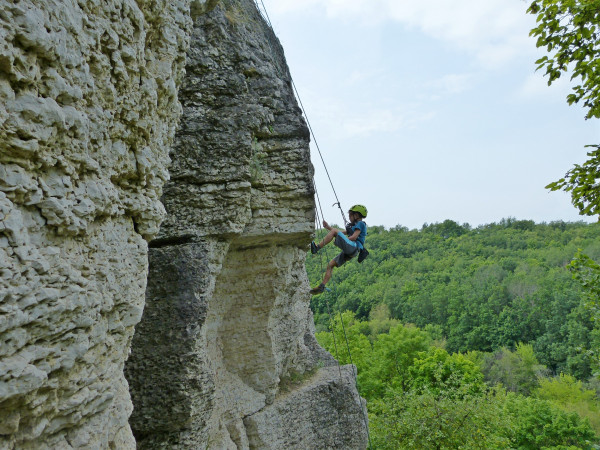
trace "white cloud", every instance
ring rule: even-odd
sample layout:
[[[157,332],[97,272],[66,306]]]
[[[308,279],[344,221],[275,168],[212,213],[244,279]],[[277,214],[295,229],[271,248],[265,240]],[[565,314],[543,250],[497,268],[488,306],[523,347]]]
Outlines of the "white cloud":
[[[535,22],[535,18],[525,13],[528,4],[522,0],[346,0],[269,0],[269,6],[277,15],[294,14],[303,11],[325,14],[330,18],[354,20],[366,25],[386,21],[392,21],[417,29],[430,36],[448,43],[460,49],[474,54],[484,67],[498,67],[508,62],[518,55],[524,53],[528,55],[535,51],[535,44],[528,34]]]
[[[474,75],[469,73],[464,74],[447,74],[442,77],[425,83],[424,86],[433,90],[437,94],[436,97],[448,94],[457,94],[468,90],[473,82]]]
[[[366,137],[379,133],[392,133],[402,129],[412,129],[424,122],[431,120],[435,115],[434,111],[425,110],[420,104],[386,105],[374,101],[360,102],[356,101],[350,102],[338,97],[328,97],[316,96],[314,92],[307,92],[302,94],[304,103],[310,114],[311,123],[328,124],[322,129],[314,130],[320,136],[327,136],[334,140],[342,140],[359,137]]]
[[[365,110],[360,114],[352,113],[346,115],[339,128],[332,130],[336,133],[339,134],[345,138],[364,137],[377,133],[392,133],[401,129],[412,128],[416,127],[419,123],[429,120],[436,115],[432,112],[425,113],[413,112],[402,112],[397,110],[372,108]]]

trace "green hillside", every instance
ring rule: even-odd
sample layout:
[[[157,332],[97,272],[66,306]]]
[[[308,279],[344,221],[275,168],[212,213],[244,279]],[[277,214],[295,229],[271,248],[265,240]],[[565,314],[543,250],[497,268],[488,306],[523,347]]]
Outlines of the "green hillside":
[[[590,348],[593,325],[588,313],[581,305],[581,288],[565,267],[579,248],[595,259],[600,259],[600,224],[554,222],[547,224],[505,219],[499,222],[474,228],[447,220],[439,224],[424,225],[421,230],[409,230],[401,226],[389,230],[375,226],[369,227],[366,245],[370,252],[369,258],[360,265],[354,260],[335,270],[329,287],[334,291],[314,297],[311,304],[318,330],[326,330],[328,321],[326,300],[330,301],[333,311],[353,311],[358,319],[367,319],[372,309],[381,302],[387,305],[393,318],[428,330],[438,337],[446,340],[446,349],[451,352],[480,351],[489,352],[503,347],[514,348],[518,342],[531,344],[539,361],[556,373],[562,372],[586,379],[591,373],[589,357],[585,350]],[[326,264],[338,251],[330,244],[326,254],[308,255],[307,270],[312,285],[318,284]]]
[[[584,305],[581,288],[566,267],[579,248],[596,260],[600,259],[600,224],[554,222],[545,224],[507,219],[473,229],[450,220],[418,229],[370,227],[366,243],[371,255],[362,264],[352,261],[335,270],[329,292],[313,297],[311,304],[317,328],[317,340],[343,364],[352,362],[358,367],[357,381],[360,394],[368,400],[372,449],[415,448],[599,448],[600,424],[600,380],[595,356],[600,345],[600,334]],[[312,286],[319,283],[327,261],[337,254],[337,248],[328,245],[327,252],[307,256],[307,270]]]

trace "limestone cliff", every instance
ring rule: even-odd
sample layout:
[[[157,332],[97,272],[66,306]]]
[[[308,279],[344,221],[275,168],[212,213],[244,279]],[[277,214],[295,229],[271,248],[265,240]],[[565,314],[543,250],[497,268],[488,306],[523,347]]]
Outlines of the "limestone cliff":
[[[360,402],[349,367],[339,369],[314,340],[303,260],[312,229],[313,205],[307,131],[290,89],[288,72],[279,43],[265,26],[251,1],[178,0],[0,0],[0,449],[57,448],[132,449],[138,447],[189,448],[365,448],[365,431]],[[135,409],[128,426],[132,405],[123,369],[146,300],[147,304],[127,368]],[[179,85],[185,113],[175,139],[175,132],[182,110],[177,97]],[[151,241],[149,282],[147,241]]]
[[[304,260],[313,229],[314,205],[308,131],[293,94],[290,77],[280,44],[260,16],[252,0],[223,0],[212,12],[195,20],[186,67],[186,76],[179,92],[184,111],[172,152],[171,179],[165,186],[163,200],[168,214],[157,239],[150,243],[150,269],[144,316],[136,332],[127,371],[135,407],[131,421],[140,448],[366,448],[366,429],[350,366],[339,371],[332,358],[315,343]]]
[[[182,76],[191,23],[188,1],[144,0],[35,0],[0,1],[0,448],[135,448],[128,420],[132,407],[123,370],[134,329],[142,314],[147,270],[147,240],[156,233],[165,212],[159,200],[167,174],[168,154],[181,109],[177,101],[177,86]]]

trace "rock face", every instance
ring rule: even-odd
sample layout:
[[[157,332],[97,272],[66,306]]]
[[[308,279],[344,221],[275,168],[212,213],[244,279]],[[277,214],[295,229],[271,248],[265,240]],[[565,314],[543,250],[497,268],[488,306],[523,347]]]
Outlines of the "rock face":
[[[331,357],[318,346],[314,338],[304,260],[315,221],[308,131],[297,106],[280,44],[261,18],[252,0],[222,0],[215,9],[195,21],[180,97],[184,110],[172,153],[171,179],[165,186],[163,200],[168,214],[157,238],[150,243],[150,269],[144,315],[134,337],[131,357],[125,366],[134,404],[131,424],[140,448],[366,448],[366,432],[363,411],[350,366],[339,369]]]
[[[177,86],[182,76],[191,23],[188,0],[22,0],[0,2],[0,448],[136,448],[127,420],[132,408],[123,369],[134,329],[142,314],[147,270],[147,240],[156,233],[165,212],[159,200],[167,176],[168,152],[181,109],[177,101]],[[195,10],[199,14],[207,5],[196,1]]]
[[[136,448],[128,419],[133,409],[123,369],[146,298],[148,302],[127,370],[136,406],[131,421],[140,447],[189,448],[365,448],[366,443],[362,404],[356,392],[350,367],[338,368],[314,340],[303,260],[312,230],[313,204],[307,130],[295,103],[281,47],[262,21],[251,0],[234,1],[200,0],[19,0],[0,3],[0,449]],[[185,82],[181,91],[186,113],[169,156],[181,110],[177,97],[194,17],[196,22]],[[148,242],[156,236],[166,211],[160,201],[172,157],[172,177],[162,197],[170,214],[150,250],[150,280],[148,284]]]
[[[284,392],[274,404],[248,417],[244,421],[249,441],[254,448],[278,450],[291,448],[304,449],[330,448],[337,449],[366,449],[365,423],[363,413],[358,407],[360,399],[356,390],[351,388],[355,381],[353,372],[346,366],[340,370],[336,367],[330,367],[320,370],[306,382],[289,393]]]

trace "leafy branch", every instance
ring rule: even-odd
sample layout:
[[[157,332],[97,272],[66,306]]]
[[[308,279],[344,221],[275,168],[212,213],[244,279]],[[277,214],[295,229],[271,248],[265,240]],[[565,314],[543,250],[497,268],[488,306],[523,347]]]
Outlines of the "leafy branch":
[[[572,204],[579,209],[580,214],[589,216],[600,215],[600,145],[589,145],[585,147],[590,147],[595,149],[586,155],[590,158],[581,165],[576,164],[573,168],[566,173],[564,177],[559,180],[549,184],[545,187],[552,191],[563,190],[567,192],[571,192]]]

